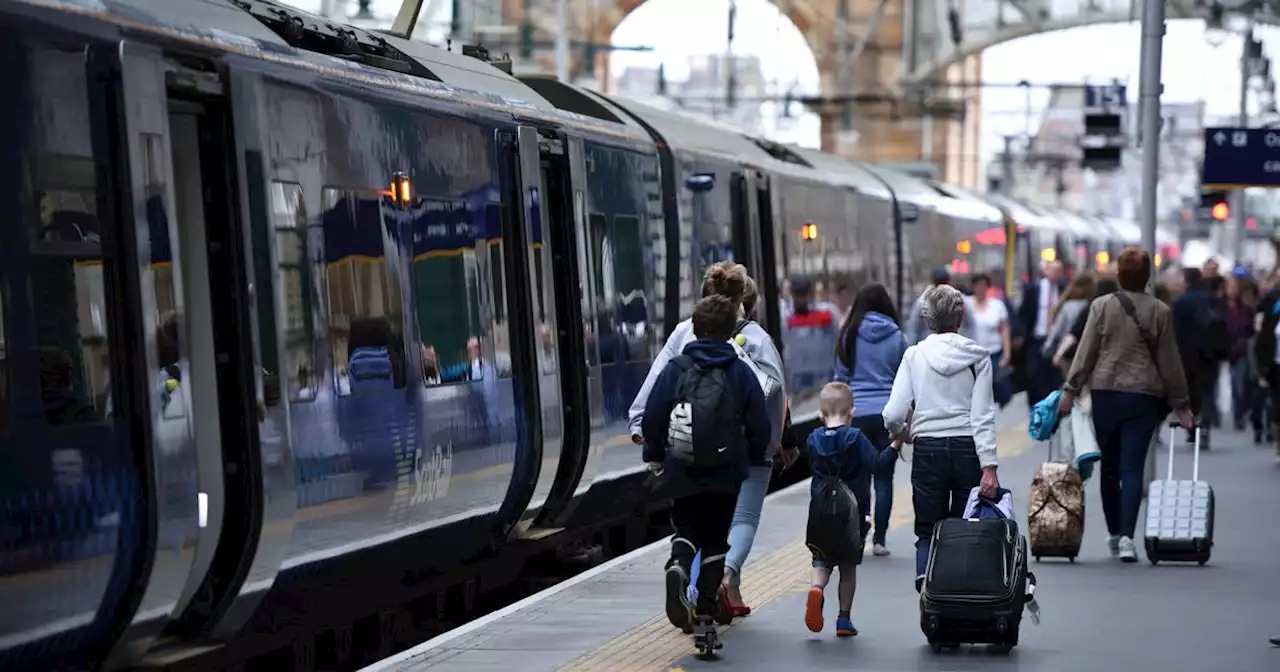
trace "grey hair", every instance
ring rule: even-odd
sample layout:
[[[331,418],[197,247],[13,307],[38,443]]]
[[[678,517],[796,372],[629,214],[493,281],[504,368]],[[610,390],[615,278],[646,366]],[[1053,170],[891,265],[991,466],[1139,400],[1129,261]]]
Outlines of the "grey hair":
[[[964,297],[960,291],[949,285],[937,285],[926,290],[922,296],[921,305],[921,315],[928,328],[935,333],[949,333],[958,331],[962,323],[964,312]]]

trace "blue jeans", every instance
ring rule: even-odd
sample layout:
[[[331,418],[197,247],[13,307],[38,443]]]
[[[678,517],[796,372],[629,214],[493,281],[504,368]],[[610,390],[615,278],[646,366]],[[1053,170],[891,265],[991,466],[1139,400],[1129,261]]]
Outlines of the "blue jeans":
[[[982,470],[973,439],[969,437],[920,437],[915,440],[911,476],[915,517],[916,551],[916,576],[922,576],[926,573],[934,525],[941,519],[962,517],[971,490],[981,484]]]
[[[748,479],[741,484],[728,538],[730,549],[725,560],[725,567],[732,570],[732,584],[739,585],[742,569],[752,548],[772,473],[772,466],[752,466],[749,472]]]
[[[884,544],[892,511],[894,470],[896,465],[896,461],[891,464],[887,473],[871,475],[874,491],[874,530],[872,539],[874,544]],[[861,431],[879,452],[888,448],[891,442],[881,414],[855,416],[851,426]]]
[[[1106,390],[1092,390],[1091,395],[1094,426],[1101,454],[1100,487],[1104,515],[1109,535],[1134,537],[1143,493],[1144,468],[1152,436],[1165,416],[1162,400],[1147,394]]]

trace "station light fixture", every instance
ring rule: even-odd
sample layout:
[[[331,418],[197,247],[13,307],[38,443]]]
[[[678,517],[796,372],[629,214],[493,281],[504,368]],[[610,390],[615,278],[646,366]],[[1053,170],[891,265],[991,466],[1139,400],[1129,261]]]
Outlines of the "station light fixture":
[[[1103,250],[1096,253],[1095,257],[1096,265],[1099,267],[1103,267],[1109,264],[1110,258],[1108,251]]]
[[[801,230],[801,236],[803,240],[810,241],[818,240],[818,228],[816,224],[812,223],[806,223]]]
[[[1056,249],[1051,247],[1043,248],[1040,254],[1041,260],[1045,262],[1051,262],[1056,261],[1057,257]]]
[[[1230,209],[1227,203],[1223,202],[1219,202],[1212,206],[1211,215],[1215,221],[1226,221],[1230,215]]]
[[[972,243],[968,240],[962,240],[957,243],[956,249],[959,253],[966,255],[970,253],[972,248]]]

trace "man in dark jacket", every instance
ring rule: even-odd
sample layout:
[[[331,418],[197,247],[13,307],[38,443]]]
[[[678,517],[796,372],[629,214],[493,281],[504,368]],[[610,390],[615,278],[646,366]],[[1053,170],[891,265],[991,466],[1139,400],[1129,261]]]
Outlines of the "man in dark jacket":
[[[1220,365],[1227,355],[1229,335],[1226,319],[1227,311],[1223,300],[1207,289],[1201,271],[1193,268],[1183,271],[1187,290],[1174,301],[1172,308],[1174,329],[1190,393],[1192,410],[1206,427],[1218,425],[1218,414],[1215,391]]]
[[[675,531],[666,570],[666,613],[673,625],[695,633],[695,638],[716,637],[712,618],[717,608],[717,595],[722,580],[729,533],[741,483],[746,479],[750,466],[769,465],[766,455],[772,433],[764,394],[751,368],[740,360],[729,340],[733,336],[739,304],[726,296],[712,295],[698,301],[692,319],[695,340],[686,346],[682,355],[669,362],[651,389],[643,417],[642,434],[645,438],[643,458],[653,472],[663,476],[681,495],[673,503],[671,518]],[[693,560],[701,552],[697,603],[691,611],[686,596]],[[702,417],[703,412],[716,413],[713,418]],[[721,405],[725,394],[732,405]]]

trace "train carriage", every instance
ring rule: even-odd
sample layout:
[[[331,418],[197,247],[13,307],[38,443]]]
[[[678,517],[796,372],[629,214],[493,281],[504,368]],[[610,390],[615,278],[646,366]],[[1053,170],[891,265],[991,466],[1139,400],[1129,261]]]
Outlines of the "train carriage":
[[[592,537],[619,551],[648,533],[646,513],[664,506],[648,489],[627,428],[627,409],[665,338],[695,303],[705,265],[730,258],[746,264],[761,285],[760,320],[782,347],[797,400],[823,383],[836,325],[812,333],[791,331],[784,287],[801,278],[833,290],[879,280],[908,306],[938,266],[996,265],[995,210],[959,189],[758,139],[736,130],[536,77],[515,78],[482,59],[343,26],[264,0],[20,1],[0,4],[0,71],[9,100],[0,133],[0,201],[11,214],[0,227],[0,497],[6,521],[0,556],[0,668],[123,666],[187,658],[218,643],[250,657],[334,622],[349,630],[391,606],[437,595],[448,610],[518,576],[526,559]]]

